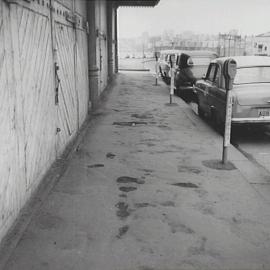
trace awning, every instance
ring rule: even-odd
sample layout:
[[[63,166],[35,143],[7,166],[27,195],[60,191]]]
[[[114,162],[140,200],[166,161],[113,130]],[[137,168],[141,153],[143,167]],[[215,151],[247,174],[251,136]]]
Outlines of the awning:
[[[113,1],[118,6],[128,6],[141,7],[152,7],[156,6],[159,2],[161,0],[117,0]],[[110,1],[112,0],[108,0]]]

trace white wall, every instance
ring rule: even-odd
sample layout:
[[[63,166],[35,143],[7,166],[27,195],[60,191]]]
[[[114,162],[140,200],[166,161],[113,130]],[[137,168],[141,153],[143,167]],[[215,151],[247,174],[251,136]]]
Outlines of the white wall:
[[[75,136],[77,131],[87,116],[89,95],[88,80],[87,36],[85,29],[81,28],[75,30],[62,14],[54,14],[52,19],[48,6],[50,0],[45,0],[45,4],[34,2],[18,1],[19,4],[7,4],[4,0],[0,0],[0,135],[0,146],[1,152],[0,161],[0,240],[1,240],[17,216],[19,212],[36,188],[44,175],[56,158],[61,154],[65,147]],[[54,67],[54,61],[59,65],[58,75],[60,80],[59,93],[59,103],[55,104],[55,85],[56,79]],[[76,1],[76,7],[81,21],[85,15],[80,13],[86,10],[85,1]],[[67,1],[62,0],[67,7],[72,7],[72,0]],[[67,8],[55,1],[55,6],[62,10]],[[53,48],[57,48],[57,57],[53,57]],[[62,131],[56,132],[58,127]]]

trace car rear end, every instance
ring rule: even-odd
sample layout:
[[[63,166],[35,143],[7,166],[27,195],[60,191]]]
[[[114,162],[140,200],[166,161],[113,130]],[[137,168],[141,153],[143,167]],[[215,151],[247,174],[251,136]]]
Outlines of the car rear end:
[[[233,91],[234,97],[232,117],[232,124],[270,124],[270,83],[262,83],[260,84],[252,84],[238,85],[236,88],[235,86]]]

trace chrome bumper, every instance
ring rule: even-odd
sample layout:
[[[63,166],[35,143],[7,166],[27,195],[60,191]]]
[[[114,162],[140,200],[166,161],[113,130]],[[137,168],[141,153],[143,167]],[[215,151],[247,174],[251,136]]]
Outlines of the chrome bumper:
[[[255,118],[232,118],[232,124],[253,124],[251,123],[258,124],[256,123],[261,124],[259,123],[263,124],[270,123],[270,117],[261,117],[257,118],[253,117]]]

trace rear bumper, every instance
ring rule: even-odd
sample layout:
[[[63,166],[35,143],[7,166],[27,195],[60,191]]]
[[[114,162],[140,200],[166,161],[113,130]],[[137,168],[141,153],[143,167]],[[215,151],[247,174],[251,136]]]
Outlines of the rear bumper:
[[[270,117],[260,117],[258,118],[232,118],[232,124],[270,124]]]

